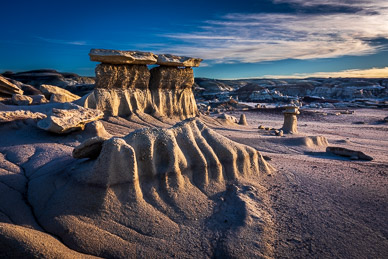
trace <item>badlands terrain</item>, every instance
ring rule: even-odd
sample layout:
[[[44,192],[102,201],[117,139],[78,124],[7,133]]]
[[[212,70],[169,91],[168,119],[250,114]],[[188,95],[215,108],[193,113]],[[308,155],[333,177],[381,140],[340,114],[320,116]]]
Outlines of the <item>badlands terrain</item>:
[[[0,258],[83,258],[92,257],[115,258],[348,258],[386,258],[388,249],[388,80],[383,79],[230,80],[194,79],[192,67],[198,66],[201,60],[162,54],[100,50],[91,50],[90,59],[98,62],[95,79],[46,69],[18,73],[6,72],[0,78]],[[283,125],[285,109],[299,110],[294,132],[288,133]],[[329,147],[345,148],[357,152],[339,153],[330,151]],[[146,66],[153,64],[159,65],[151,69]]]

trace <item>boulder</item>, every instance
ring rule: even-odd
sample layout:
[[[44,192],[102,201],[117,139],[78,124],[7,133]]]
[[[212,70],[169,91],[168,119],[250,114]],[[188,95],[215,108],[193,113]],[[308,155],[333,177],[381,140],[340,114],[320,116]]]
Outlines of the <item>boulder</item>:
[[[111,89],[134,89],[132,88],[144,89],[148,88],[149,83],[150,79],[150,72],[146,65],[119,65],[103,64],[99,64],[96,68],[96,88]]]
[[[17,110],[15,111],[0,111],[0,123],[5,122],[9,122],[18,120],[35,119],[43,119],[47,117],[45,114],[37,112],[32,112],[24,110]]]
[[[6,78],[0,75],[0,94],[12,95],[15,94],[23,94],[23,90],[22,90],[16,86],[16,85],[12,83]]]
[[[198,67],[203,59],[197,58],[188,57],[172,55],[170,54],[159,54],[157,58],[157,62],[156,64],[165,66],[184,67]]]
[[[230,124],[234,124],[238,123],[238,121],[236,117],[223,113],[221,114],[216,118],[221,119]]]
[[[32,104],[36,105],[39,104],[43,104],[49,102],[43,94],[38,94],[40,95],[33,95],[29,96],[31,97],[33,101],[32,100]]]
[[[356,151],[340,147],[336,147],[330,146],[326,148],[326,152],[332,153],[336,155],[347,157],[348,157],[353,160],[361,160],[372,161],[373,159],[372,157],[367,155],[360,151]]]
[[[67,103],[64,105],[64,109],[53,108],[51,112],[49,113],[47,118],[42,120],[37,123],[38,127],[47,131],[59,134],[68,133],[79,129],[83,130],[86,124],[93,121],[101,119],[104,115],[103,112],[97,110],[85,108],[71,103]]]
[[[12,96],[12,102],[17,105],[22,105],[20,106],[28,105],[32,104],[33,100],[31,97],[19,94],[15,94],[13,95]]]
[[[157,56],[151,52],[129,51],[112,50],[104,49],[91,49],[89,55],[91,61],[95,61],[110,64],[129,64],[144,65],[155,64],[157,61]]]
[[[57,102],[61,103],[70,102],[80,99],[81,97],[70,92],[62,88],[56,86],[44,84],[40,86],[40,90],[45,96],[48,99],[52,102]]]

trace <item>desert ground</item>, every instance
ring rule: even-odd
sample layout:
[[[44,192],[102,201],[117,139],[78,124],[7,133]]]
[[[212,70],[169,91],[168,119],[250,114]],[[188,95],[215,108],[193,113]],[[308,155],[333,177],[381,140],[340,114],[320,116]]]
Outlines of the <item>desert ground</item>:
[[[318,110],[322,113],[311,112],[299,116],[299,134],[294,136],[278,137],[260,132],[253,126],[262,125],[277,128],[282,127],[282,115],[274,112],[247,112],[246,117],[251,126],[241,130],[218,129],[221,133],[238,142],[252,146],[271,159],[270,163],[277,171],[267,176],[264,181],[270,200],[275,232],[273,248],[275,258],[383,258],[387,257],[388,242],[387,238],[388,192],[388,141],[388,126],[380,121],[387,115],[387,110],[365,109],[356,109],[353,115],[331,115],[339,110]],[[325,136],[330,146],[339,146],[362,151],[373,156],[374,160],[369,162],[351,160],[327,154],[324,146],[317,146],[304,140],[309,136]],[[322,112],[330,114],[324,116]]]
[[[252,257],[275,258],[385,258],[388,250],[388,152],[388,126],[383,120],[387,114],[387,109],[355,109],[353,114],[334,115],[340,110],[330,109],[315,111],[311,109],[305,110],[298,116],[298,134],[287,134],[277,137],[270,130],[258,129],[259,124],[272,128],[281,128],[283,123],[282,109],[258,109],[251,111],[235,111],[228,114],[238,117],[243,113],[247,116],[248,126],[242,126],[215,119],[218,115],[202,115],[198,118],[216,132],[239,143],[253,147],[261,153],[273,169],[261,172],[257,177],[240,178],[227,185],[226,191],[203,195],[197,188],[186,187],[191,193],[177,193],[181,197],[166,205],[173,208],[173,213],[166,207],[164,213],[173,223],[167,222],[163,215],[155,217],[139,210],[146,208],[140,206],[133,214],[125,212],[119,220],[112,219],[116,226],[110,222],[112,215],[124,212],[123,204],[113,202],[105,197],[101,200],[110,204],[92,215],[70,207],[98,202],[92,187],[88,190],[62,187],[69,184],[69,168],[78,165],[78,171],[84,167],[71,156],[74,148],[84,140],[101,132],[101,127],[88,127],[83,131],[60,136],[40,130],[32,119],[0,124],[1,180],[1,257],[31,256],[36,257],[85,257],[89,255],[105,257],[191,257],[244,258]],[[139,128],[150,127],[170,128],[176,121],[161,121],[145,115],[126,118],[105,116],[101,121],[107,133],[121,138]],[[373,157],[373,161],[357,161],[325,152],[327,144],[314,140],[314,136],[324,136],[330,146],[338,146],[360,151]],[[76,192],[69,197],[57,193],[69,191]],[[62,229],[58,224],[67,220],[66,227]],[[120,223],[123,217],[133,222]],[[47,200],[43,205],[37,199]],[[63,202],[70,197],[71,201]]]
[[[193,68],[198,66],[202,59],[146,52],[92,49],[89,54],[92,61],[98,61],[95,78],[45,69],[14,73],[5,71],[0,78],[0,257],[13,258],[311,258],[386,258],[388,249],[388,107],[386,79],[359,79],[253,80],[224,81],[205,79],[195,80]]]

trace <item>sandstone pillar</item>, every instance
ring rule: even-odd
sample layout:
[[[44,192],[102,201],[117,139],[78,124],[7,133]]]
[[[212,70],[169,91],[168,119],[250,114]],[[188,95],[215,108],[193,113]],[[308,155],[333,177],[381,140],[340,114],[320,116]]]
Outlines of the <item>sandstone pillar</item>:
[[[286,110],[283,111],[284,117],[284,123],[282,129],[284,133],[295,134],[299,133],[298,132],[297,127],[297,115],[300,114],[298,107],[292,106],[288,106],[287,105]]]
[[[84,106],[99,109],[110,115],[126,117],[133,114],[146,113],[150,114],[156,117],[161,117],[165,116],[173,118],[184,119],[197,116],[197,108],[192,89],[194,78],[192,67],[198,66],[202,59],[175,56],[167,54],[156,55],[152,53],[145,52],[92,49],[89,55],[92,61],[97,61],[101,62],[96,69],[96,87],[94,91],[90,96],[86,98]],[[153,68],[149,71],[147,65],[156,64],[161,66]]]

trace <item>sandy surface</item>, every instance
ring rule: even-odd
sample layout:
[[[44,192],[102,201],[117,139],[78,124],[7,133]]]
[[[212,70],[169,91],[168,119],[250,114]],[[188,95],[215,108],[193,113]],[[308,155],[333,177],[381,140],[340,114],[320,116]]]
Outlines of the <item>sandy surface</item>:
[[[237,142],[252,146],[271,159],[269,163],[277,170],[255,179],[240,181],[229,191],[216,198],[230,197],[231,201],[222,207],[221,213],[210,214],[210,220],[194,222],[183,219],[177,220],[180,229],[188,229],[182,236],[170,237],[159,240],[161,246],[168,246],[167,240],[173,240],[176,247],[169,248],[169,256],[186,257],[248,257],[255,254],[269,258],[386,258],[388,248],[388,125],[380,121],[388,115],[388,110],[357,109],[354,114],[333,115],[337,110],[326,110],[327,115],[310,111],[302,113],[299,117],[299,135],[275,136],[268,131],[257,129],[258,124],[279,129],[284,121],[280,111],[268,109],[251,112],[245,111],[249,126],[227,126],[208,118],[202,119],[219,133]],[[72,149],[90,136],[88,130],[59,137],[42,131],[29,121],[0,124],[0,217],[1,242],[17,239],[22,240],[28,236],[37,237],[39,245],[26,245],[14,250],[16,245],[0,246],[1,256],[31,255],[37,257],[43,257],[39,252],[42,246],[50,250],[46,255],[56,256],[51,250],[63,251],[69,256],[83,257],[86,253],[81,248],[73,249],[84,254],[79,254],[75,251],[65,252],[69,249],[60,238],[44,233],[50,232],[43,228],[29,202],[28,189],[31,181],[36,181],[60,167],[64,168],[75,160],[71,157]],[[115,116],[103,120],[104,127],[109,133],[120,137],[144,126],[170,127],[174,122],[163,122],[147,117],[134,117],[129,121]],[[307,140],[309,136],[325,136],[331,146],[338,146],[361,151],[374,158],[372,162],[355,161],[325,153],[326,146],[318,146]],[[219,204],[214,197],[208,200],[210,208],[217,208]],[[238,210],[251,217],[248,224]],[[193,246],[184,250],[180,245]],[[241,112],[230,114],[238,118]],[[202,222],[212,223],[213,229]],[[12,224],[20,226],[11,231]],[[146,250],[148,245],[142,242],[142,246]],[[19,233],[27,233],[22,239]],[[260,219],[265,214],[268,220]],[[225,226],[219,222],[228,222]],[[31,229],[31,233],[24,229]]]
[[[265,180],[271,200],[276,233],[274,245],[274,257],[279,258],[299,257],[306,258],[386,258],[388,248],[388,125],[380,122],[388,114],[387,110],[358,109],[352,115],[316,115],[312,113],[302,114],[299,119],[299,134],[291,137],[275,137],[252,128],[261,125],[277,128],[282,127],[282,116],[271,112],[245,112],[248,121],[252,126],[240,131],[219,130],[225,135],[236,141],[250,145],[273,159],[269,162],[278,170]],[[362,151],[375,158],[370,162],[355,161],[327,154],[324,147],[313,146],[307,147],[299,141],[291,141],[290,138],[294,138],[323,135],[327,138],[330,146],[339,146]],[[238,117],[240,113],[235,113],[234,116]]]

